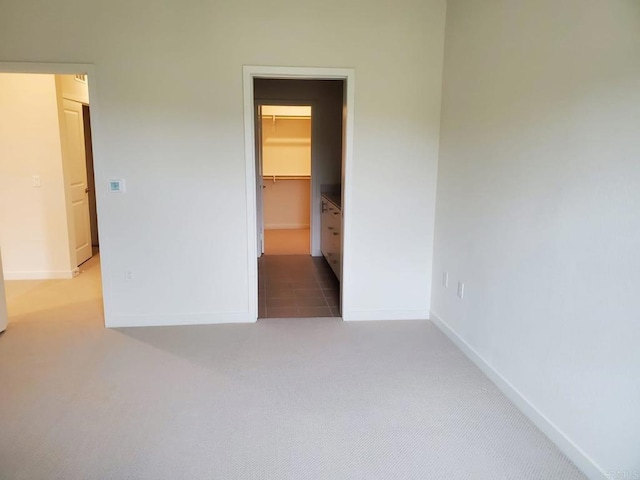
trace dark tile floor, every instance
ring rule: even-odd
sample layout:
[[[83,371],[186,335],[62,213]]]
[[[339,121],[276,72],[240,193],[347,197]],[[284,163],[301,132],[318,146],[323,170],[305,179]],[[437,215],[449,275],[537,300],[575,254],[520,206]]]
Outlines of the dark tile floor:
[[[271,255],[262,257],[258,260],[259,294],[259,318],[321,317],[340,317],[339,282],[323,257],[312,257],[308,255]]]

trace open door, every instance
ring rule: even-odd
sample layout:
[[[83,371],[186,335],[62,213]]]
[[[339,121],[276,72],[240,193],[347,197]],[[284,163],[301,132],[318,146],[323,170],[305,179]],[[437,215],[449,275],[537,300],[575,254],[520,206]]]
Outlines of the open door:
[[[257,225],[257,244],[258,246],[257,257],[261,257],[264,253],[264,210],[263,191],[264,187],[263,182],[263,163],[262,159],[263,155],[262,138],[262,105],[256,105],[254,122],[255,126],[255,143],[256,179]]]
[[[73,100],[63,99],[64,139],[66,146],[65,165],[68,172],[67,182],[71,201],[75,238],[76,262],[78,266],[92,257],[91,233],[89,207],[89,188],[87,180],[85,145],[82,104]]]
[[[93,153],[89,105],[82,105],[83,117],[84,137],[87,178],[87,185],[89,189],[88,196],[88,202],[90,218],[91,240],[92,247],[96,248],[99,247],[99,243],[97,217],[97,206],[95,188],[95,179],[93,157]]]

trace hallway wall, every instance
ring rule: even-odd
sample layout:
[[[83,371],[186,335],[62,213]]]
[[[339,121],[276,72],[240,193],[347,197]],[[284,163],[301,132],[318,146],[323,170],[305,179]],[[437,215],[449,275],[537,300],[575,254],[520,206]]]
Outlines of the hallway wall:
[[[53,75],[0,74],[0,243],[3,253],[5,279],[26,279],[71,278],[73,269],[69,248],[62,159],[55,80]],[[34,176],[39,176],[40,186],[34,187]]]

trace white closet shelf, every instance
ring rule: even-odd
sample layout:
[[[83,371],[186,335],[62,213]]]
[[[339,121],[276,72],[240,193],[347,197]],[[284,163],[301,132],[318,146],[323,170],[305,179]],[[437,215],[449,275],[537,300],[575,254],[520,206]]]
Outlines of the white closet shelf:
[[[281,137],[269,137],[264,140],[265,145],[311,145],[311,139],[309,138]]]

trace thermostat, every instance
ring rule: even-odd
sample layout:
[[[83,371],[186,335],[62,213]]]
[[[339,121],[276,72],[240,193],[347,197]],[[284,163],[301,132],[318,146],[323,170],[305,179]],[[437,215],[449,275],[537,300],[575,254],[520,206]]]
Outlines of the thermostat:
[[[124,179],[109,179],[108,182],[108,188],[110,193],[124,193],[126,188],[126,184]]]

